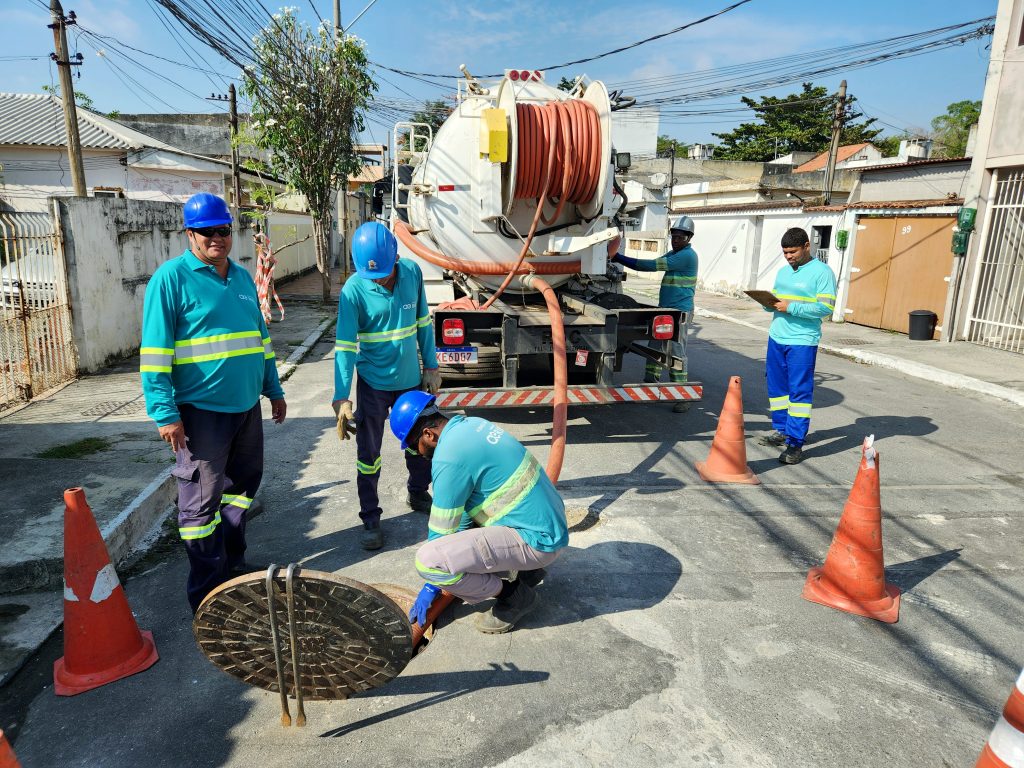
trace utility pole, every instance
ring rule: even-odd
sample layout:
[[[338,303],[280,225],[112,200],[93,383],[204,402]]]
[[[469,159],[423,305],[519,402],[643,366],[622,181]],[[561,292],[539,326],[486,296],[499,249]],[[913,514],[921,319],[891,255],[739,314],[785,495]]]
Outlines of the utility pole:
[[[844,79],[840,85],[833,124],[831,141],[828,160],[825,173],[823,193],[823,199],[825,206],[830,203],[835,168],[841,133],[845,118],[845,108],[847,88],[847,83]]]
[[[87,193],[77,118],[77,113],[72,82],[71,67],[82,64],[82,57],[79,53],[75,62],[71,61],[68,52],[66,25],[77,23],[73,10],[66,19],[59,0],[51,0],[50,7],[52,22],[48,27],[53,29],[55,53],[51,53],[51,59],[57,64],[63,105],[70,168],[75,196],[86,197]]]
[[[334,0],[333,7],[333,20],[336,40],[340,36],[341,30],[341,5],[340,0]]]
[[[231,156],[232,196],[233,206],[235,210],[236,218],[241,205],[242,197],[239,163],[239,153],[237,145],[238,127],[238,118],[235,86],[232,82],[229,86],[229,119],[231,143]]]

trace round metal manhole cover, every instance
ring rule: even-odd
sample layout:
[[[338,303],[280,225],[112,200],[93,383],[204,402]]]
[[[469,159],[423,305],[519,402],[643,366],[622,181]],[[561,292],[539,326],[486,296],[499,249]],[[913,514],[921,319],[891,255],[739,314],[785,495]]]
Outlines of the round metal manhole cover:
[[[413,653],[411,627],[402,609],[386,594],[360,582],[326,572],[297,570],[293,582],[296,635],[302,696],[307,700],[343,699],[355,693],[379,687],[401,673]],[[252,573],[228,581],[209,594],[199,608],[192,627],[200,648],[217,667],[249,684],[277,693],[279,689],[268,604],[265,573]],[[286,692],[293,697],[295,692],[284,568],[275,574],[273,594]]]

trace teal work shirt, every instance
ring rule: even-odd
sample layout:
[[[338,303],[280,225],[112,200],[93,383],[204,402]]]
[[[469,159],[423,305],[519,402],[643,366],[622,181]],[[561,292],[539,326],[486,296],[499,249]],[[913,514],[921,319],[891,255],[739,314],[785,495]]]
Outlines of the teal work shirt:
[[[688,245],[678,251],[673,251],[655,259],[639,259],[618,255],[617,260],[630,268],[643,272],[665,271],[659,293],[659,306],[669,307],[692,313],[694,308],[694,295],[697,282],[698,264],[698,257],[693,248]]]
[[[537,460],[513,437],[500,427],[482,418],[456,415],[444,426],[431,462],[433,501],[428,526],[430,539],[464,530],[474,522],[480,526],[500,525],[514,529],[530,547],[545,552],[553,552],[568,545],[568,533],[563,501]]]
[[[335,353],[334,400],[349,400],[354,368],[373,389],[384,391],[399,391],[417,387],[421,381],[420,356],[424,368],[431,369],[438,367],[432,326],[420,267],[412,260],[398,260],[395,285],[390,291],[370,280],[353,276],[343,286],[339,299]]]
[[[148,415],[161,427],[179,421],[178,403],[218,412],[241,413],[253,408],[262,394],[273,400],[284,398],[268,331],[261,312],[253,279],[242,267],[230,260],[226,278],[222,278],[213,266],[202,261],[189,250],[160,266],[149,281],[145,291],[140,355],[140,371]]]
[[[787,312],[780,312],[766,308],[774,314],[768,335],[778,343],[799,346],[816,346],[820,341],[822,319],[831,315],[834,311],[836,296],[836,283],[833,271],[816,257],[794,269],[787,264],[778,271],[773,291],[774,295],[789,302]]]

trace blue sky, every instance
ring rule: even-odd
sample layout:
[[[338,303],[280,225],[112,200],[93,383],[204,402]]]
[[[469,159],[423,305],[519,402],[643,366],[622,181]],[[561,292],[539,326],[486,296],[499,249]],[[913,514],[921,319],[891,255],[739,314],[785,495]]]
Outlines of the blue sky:
[[[495,73],[509,67],[538,68],[592,55],[654,35],[722,9],[732,0],[610,2],[606,0],[507,0],[501,2],[377,0],[351,30],[366,41],[371,60],[400,69],[455,75],[463,62],[474,73]],[[997,0],[911,2],[864,0],[854,4],[803,0],[753,0],[730,13],[681,33],[590,63],[548,73],[549,79],[584,73],[612,84],[678,75],[907,34],[994,14]],[[925,127],[953,101],[981,98],[988,56],[987,39],[946,50],[814,79],[833,91],[844,76],[865,113],[880,119],[887,134],[908,127]],[[223,106],[201,99],[214,90],[226,92],[226,82],[136,53],[139,61],[175,80],[184,90],[177,89],[115,55],[109,59],[122,67],[121,80],[108,62],[72,31],[71,46],[86,57],[74,87],[89,94],[101,111],[144,112],[215,112]],[[57,73],[47,57],[53,46],[46,0],[0,0],[0,91],[39,92],[42,85],[56,82]],[[140,49],[179,61],[196,61],[193,53],[183,51],[158,20],[156,0],[63,0],[65,13],[74,9],[82,25]],[[711,132],[727,130],[750,116],[747,112],[665,120],[660,131],[686,142],[712,140]],[[403,104],[444,95],[444,90],[389,72],[383,72],[378,96]],[[291,0],[304,19],[316,23],[313,7],[325,18],[332,16],[332,0]],[[371,0],[342,0],[343,21],[347,23]],[[238,75],[234,67],[203,50],[215,70],[227,76]],[[712,109],[739,106],[738,94],[705,102]],[[796,83],[747,95],[784,94],[800,90]],[[371,124],[374,141],[385,141],[384,126]],[[273,1],[265,5],[275,11],[282,3]],[[12,60],[17,56],[34,56],[36,60]]]

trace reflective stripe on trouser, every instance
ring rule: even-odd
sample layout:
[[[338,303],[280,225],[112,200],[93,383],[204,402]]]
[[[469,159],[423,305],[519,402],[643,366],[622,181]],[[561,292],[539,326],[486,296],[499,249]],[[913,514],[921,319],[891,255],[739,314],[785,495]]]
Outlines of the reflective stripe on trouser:
[[[793,345],[780,344],[769,337],[766,361],[766,378],[773,428],[786,435],[787,444],[800,446],[804,444],[808,432],[813,399],[814,379],[817,346]]]
[[[179,409],[187,440],[187,447],[176,452],[176,465],[172,472],[178,483],[179,533],[186,549],[191,567],[187,583],[188,599],[194,612],[206,594],[228,578],[230,569],[244,562],[246,513],[261,482],[263,467],[263,436],[261,407],[258,402],[252,409],[241,413],[220,413],[182,404]]]
[[[390,410],[399,396],[410,390],[386,391],[374,389],[360,377],[357,381],[355,410],[357,465],[356,482],[360,505],[360,518],[365,521],[379,519],[382,513],[377,490],[382,463],[380,454],[385,425]],[[430,463],[418,455],[404,452],[409,477],[407,485],[409,491],[427,491],[430,481]]]
[[[557,559],[560,552],[544,552],[530,547],[513,528],[496,525],[484,528],[474,528],[434,539],[421,546],[416,555],[416,568],[422,579],[437,585],[468,603],[476,603],[497,595],[501,588],[501,576],[510,570],[525,571],[545,567]]]
[[[659,342],[648,342],[650,347],[669,354],[686,359],[686,343],[691,314],[687,313],[687,318],[680,328],[678,335],[678,341],[670,340]],[[645,382],[656,383],[660,381],[663,368],[655,362],[649,361],[645,364]],[[674,383],[685,383],[688,379],[687,369],[682,371],[669,370],[669,382]]]

